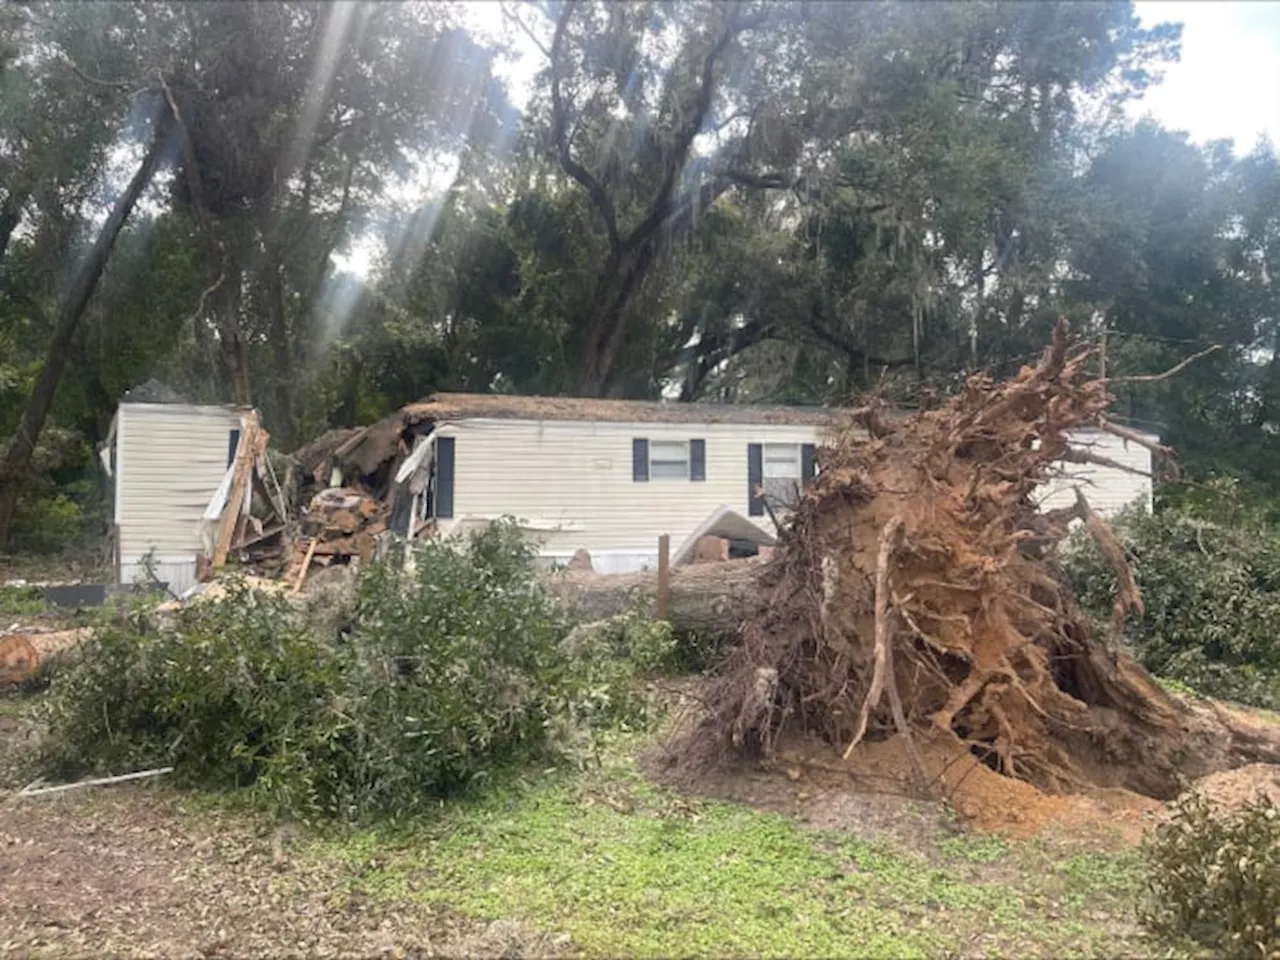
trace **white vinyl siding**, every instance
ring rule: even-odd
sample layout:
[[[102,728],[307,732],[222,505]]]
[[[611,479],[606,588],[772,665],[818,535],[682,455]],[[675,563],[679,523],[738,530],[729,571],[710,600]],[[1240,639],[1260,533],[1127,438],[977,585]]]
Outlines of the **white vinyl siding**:
[[[234,408],[169,404],[121,404],[118,414],[116,444],[116,512],[122,580],[132,579],[141,558],[151,550],[164,567],[160,572],[172,579],[183,579],[180,569],[194,571],[194,560],[201,547],[198,529],[200,518],[226,470],[231,433],[240,429],[240,414]]]
[[[476,418],[439,426],[438,435],[455,437],[454,518],[441,524],[443,531],[467,531],[504,515],[518,518],[548,556],[567,559],[577,547],[591,551],[598,570],[634,568],[621,561],[613,568],[600,560],[612,552],[652,562],[660,534],[670,534],[673,547],[683,542],[716,508],[724,504],[746,517],[748,513],[748,445],[759,443],[778,454],[763,457],[767,469],[780,475],[800,472],[799,455],[801,444],[823,444],[826,428],[806,425],[628,423],[591,421],[535,421]],[[705,440],[705,482],[635,482],[633,471],[633,440],[645,437],[649,447],[649,467],[652,475],[655,448],[667,443],[686,445],[694,437]],[[1072,466],[1072,475],[1093,477],[1108,493],[1089,497],[1102,510],[1150,489],[1148,481],[1093,466]],[[774,533],[768,515],[749,518],[765,531]],[[1145,470],[1150,462],[1131,453]],[[782,447],[796,452],[789,461]]]
[[[1072,447],[1089,451],[1121,465],[1127,469],[1089,464],[1062,464],[1063,475],[1044,485],[1036,499],[1042,510],[1070,507],[1076,502],[1075,490],[1078,486],[1095,511],[1105,517],[1113,516],[1125,508],[1135,503],[1150,511],[1152,507],[1153,493],[1152,480],[1153,458],[1150,450],[1142,445],[1110,434],[1097,431],[1080,431],[1072,436]]]
[[[440,426],[439,435],[455,437],[454,523],[445,523],[445,529],[467,529],[487,520],[510,514],[526,522],[530,535],[541,541],[547,554],[566,557],[580,546],[594,552],[614,550],[654,556],[659,535],[669,533],[674,549],[722,504],[746,516],[748,509],[748,444],[769,440],[796,445],[823,442],[824,427],[803,425],[627,423],[590,421],[525,421],[496,419],[466,420]],[[683,481],[655,479],[652,467],[666,444],[678,444],[684,452]],[[648,440],[650,482],[634,482],[633,441],[638,437]],[[689,480],[691,439],[705,441],[705,481]],[[751,518],[766,532],[774,532],[768,517]]]

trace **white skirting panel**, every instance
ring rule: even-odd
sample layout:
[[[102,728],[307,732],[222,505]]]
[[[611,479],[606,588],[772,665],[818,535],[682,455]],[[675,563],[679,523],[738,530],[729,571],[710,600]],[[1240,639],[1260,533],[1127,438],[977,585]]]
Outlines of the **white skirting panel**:
[[[168,556],[156,558],[153,566],[155,579],[168,584],[168,590],[175,595],[180,595],[197,582],[196,573],[196,555],[192,554],[188,556]],[[147,569],[141,556],[123,557],[119,570],[119,583],[126,584],[147,579]]]

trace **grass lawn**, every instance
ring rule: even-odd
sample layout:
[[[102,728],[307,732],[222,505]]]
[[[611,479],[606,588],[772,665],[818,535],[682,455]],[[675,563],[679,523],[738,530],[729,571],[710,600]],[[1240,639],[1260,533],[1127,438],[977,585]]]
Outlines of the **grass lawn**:
[[[574,949],[588,956],[771,956],[913,957],[962,956],[1131,956],[1151,953],[1132,920],[1140,872],[1135,853],[1085,851],[1047,840],[1017,843],[940,827],[908,846],[862,837],[852,831],[814,831],[776,813],[684,797],[652,785],[636,770],[634,738],[616,743],[599,768],[576,774],[556,773],[495,788],[481,797],[448,805],[434,821],[391,829],[333,832],[304,842],[298,856],[347,864],[352,890],[376,900],[425,903],[479,920],[512,919],[547,933],[567,935]]]
[[[415,955],[566,954],[593,957],[980,957],[1151,956],[1168,952],[1142,936],[1134,917],[1142,870],[1133,850],[1086,848],[1059,838],[1021,842],[960,830],[940,811],[893,799],[875,824],[855,812],[840,829],[814,829],[780,813],[677,793],[650,781],[636,766],[647,737],[631,733],[612,740],[589,770],[531,771],[442,805],[436,815],[393,826],[286,830],[280,862],[281,830],[235,798],[183,792],[161,782],[12,802],[7,829],[0,829],[0,854],[0,928],[9,927],[12,946],[42,955],[86,955],[81,946],[108,944],[115,955],[168,955],[174,944],[199,943],[224,952],[382,952],[391,946]],[[20,701],[0,699],[0,732],[15,730]]]

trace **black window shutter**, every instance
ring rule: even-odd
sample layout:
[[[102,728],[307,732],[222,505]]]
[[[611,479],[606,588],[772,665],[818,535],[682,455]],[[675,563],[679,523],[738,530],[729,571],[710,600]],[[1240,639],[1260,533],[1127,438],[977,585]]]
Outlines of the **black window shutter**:
[[[706,456],[705,439],[692,439],[690,443],[690,481],[706,481]]]
[[[229,431],[228,453],[227,460],[227,466],[230,467],[235,461],[238,449],[241,432],[239,428],[234,428]]]
[[[436,442],[436,483],[434,515],[438,518],[453,518],[454,511],[455,440],[451,437],[437,437]]]
[[[748,510],[749,516],[763,516],[765,512],[763,499],[757,494],[757,490],[763,483],[763,452],[761,444],[749,444],[747,448],[748,458]]]
[[[649,480],[649,450],[647,438],[633,438],[633,482],[644,482]]]
[[[408,536],[411,523],[412,507],[412,497],[404,485],[394,485],[391,494],[392,506],[388,522],[388,526],[392,533],[401,536]]]
[[[811,484],[816,475],[815,450],[815,444],[803,444],[801,447],[801,470],[802,486],[806,488]]]

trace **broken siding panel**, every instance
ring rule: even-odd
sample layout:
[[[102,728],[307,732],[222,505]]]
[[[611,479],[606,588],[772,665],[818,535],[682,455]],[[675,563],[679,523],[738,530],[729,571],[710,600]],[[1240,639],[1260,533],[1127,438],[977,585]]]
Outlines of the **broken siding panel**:
[[[199,550],[198,522],[226,469],[229,435],[240,428],[240,413],[228,408],[179,405],[126,405],[120,407],[120,431],[118,439],[118,519],[121,563],[129,563],[153,548],[159,558],[189,557]]]
[[[1065,475],[1043,486],[1037,500],[1043,510],[1072,506],[1075,502],[1075,490],[1078,486],[1093,508],[1102,516],[1113,516],[1136,501],[1150,511],[1152,507],[1152,456],[1150,450],[1134,442],[1106,433],[1090,431],[1074,434],[1070,440],[1074,447],[1095,453],[1146,475],[1140,475],[1111,467],[1088,464],[1064,464]]]
[[[485,519],[510,514],[528,521],[547,552],[587,550],[654,550],[659,534],[668,533],[678,544],[722,503],[746,515],[749,443],[820,443],[824,428],[814,425],[621,423],[584,421],[537,422],[493,419],[464,421],[440,426],[439,435],[456,437],[454,517],[461,523],[467,518]],[[705,480],[651,478],[637,483],[633,461],[637,438],[649,441],[704,441]],[[760,517],[761,529],[772,532],[768,517]]]

